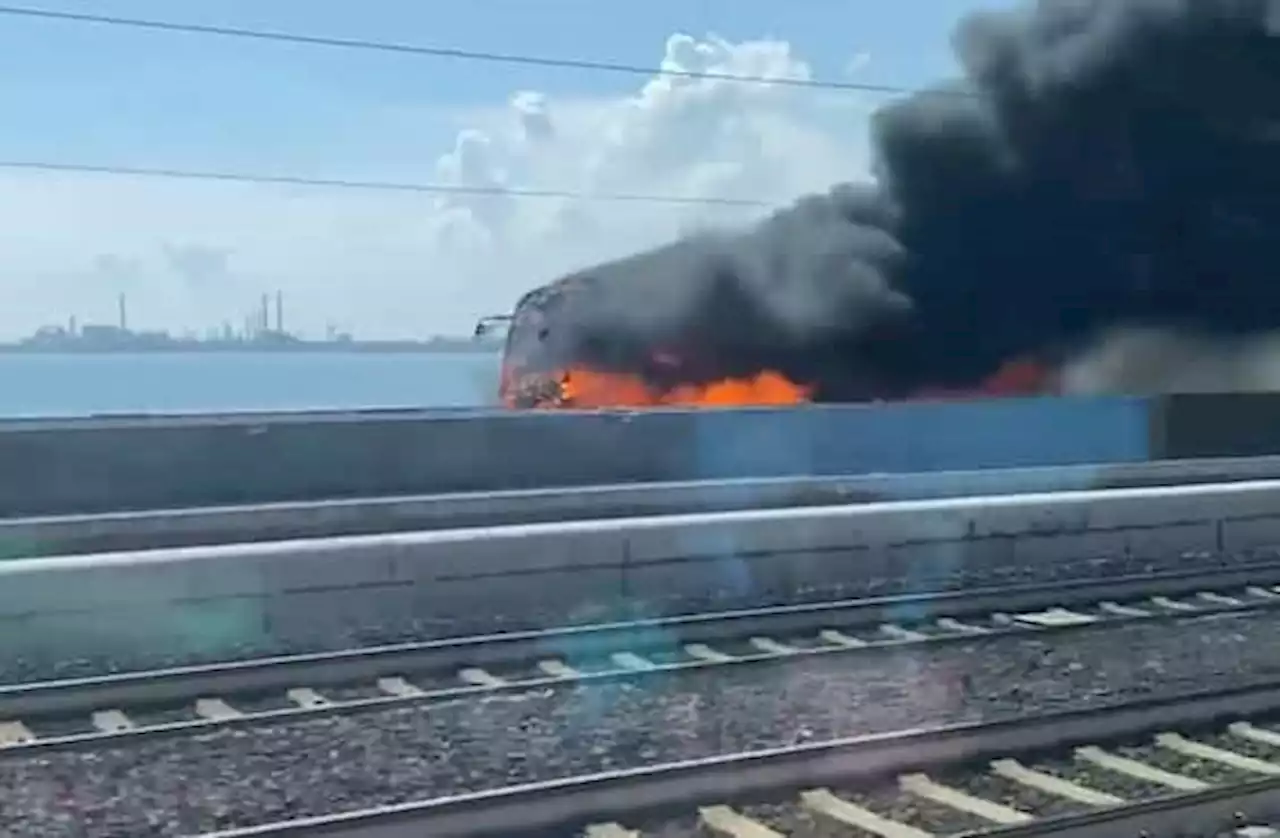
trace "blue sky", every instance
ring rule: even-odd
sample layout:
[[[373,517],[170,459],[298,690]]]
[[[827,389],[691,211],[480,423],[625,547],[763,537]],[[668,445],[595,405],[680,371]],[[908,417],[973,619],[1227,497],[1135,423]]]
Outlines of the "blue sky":
[[[0,16],[0,156],[198,167],[242,167],[313,174],[374,175],[427,164],[450,145],[461,110],[499,103],[517,89],[539,89],[556,95],[606,93],[635,89],[638,78],[173,35]],[[659,60],[664,39],[675,30],[737,39],[776,37],[790,41],[821,77],[839,77],[851,55],[867,51],[873,60],[858,78],[879,83],[919,86],[952,68],[946,37],[955,20],[978,0],[917,0],[895,3],[866,0],[527,0],[182,0],[31,0],[43,8],[302,31],[311,33],[653,65]]]
[[[0,15],[0,159],[243,171],[320,177],[431,181],[450,177],[436,168],[465,128],[484,134],[468,146],[482,181],[592,191],[712,196],[728,190],[778,203],[866,172],[865,97],[792,95],[725,96],[731,85],[692,85],[658,95],[634,121],[625,109],[646,78],[125,29]],[[22,334],[76,312],[85,320],[113,316],[116,292],[127,289],[139,324],[200,327],[238,316],[264,291],[284,290],[302,328],[315,332],[332,316],[363,334],[401,335],[467,329],[476,315],[504,309],[526,289],[570,269],[659,243],[705,222],[702,210],[600,203],[566,205],[491,198],[423,200],[421,195],[220,185],[0,172],[7,185],[0,192],[0,335]],[[819,78],[846,79],[851,58],[868,55],[857,81],[919,88],[953,72],[949,33],[963,13],[1005,0],[478,0],[24,0],[40,8],[656,67],[672,34],[786,42]],[[513,141],[512,94],[530,90],[547,94],[556,136],[546,143]],[[188,277],[167,254],[194,250],[226,255],[225,268],[214,279]]]

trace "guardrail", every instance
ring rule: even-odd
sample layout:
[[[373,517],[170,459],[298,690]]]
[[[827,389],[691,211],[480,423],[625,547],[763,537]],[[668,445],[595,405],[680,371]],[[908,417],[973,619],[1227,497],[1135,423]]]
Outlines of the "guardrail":
[[[1091,464],[1118,464],[1201,457],[1280,455],[1280,394],[1079,399],[1047,398],[963,402],[809,406],[802,408],[633,412],[397,411],[132,417],[0,421],[0,517],[400,495],[719,479],[906,473]]]
[[[852,476],[749,479],[636,484],[285,503],[25,518],[0,519],[0,558],[11,559],[93,552],[533,523],[808,506],[825,506],[919,499],[1280,479],[1280,457],[1264,458]]]

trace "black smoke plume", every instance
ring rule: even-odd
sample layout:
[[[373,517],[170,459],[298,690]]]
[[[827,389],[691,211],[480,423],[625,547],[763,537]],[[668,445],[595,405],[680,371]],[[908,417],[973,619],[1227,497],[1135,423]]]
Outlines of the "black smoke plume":
[[[1280,327],[1280,0],[1041,0],[1018,10],[975,15],[961,23],[953,38],[964,78],[886,105],[872,120],[877,182],[867,186],[842,185],[799,201],[744,232],[701,235],[571,276],[586,286],[550,311],[542,338],[551,352],[590,363],[662,376],[651,364],[654,348],[668,349],[691,365],[680,377],[722,377],[770,367],[821,385],[830,397],[896,396],[923,388],[972,386],[1011,358],[1063,359],[1122,327],[1166,329],[1212,341]]]

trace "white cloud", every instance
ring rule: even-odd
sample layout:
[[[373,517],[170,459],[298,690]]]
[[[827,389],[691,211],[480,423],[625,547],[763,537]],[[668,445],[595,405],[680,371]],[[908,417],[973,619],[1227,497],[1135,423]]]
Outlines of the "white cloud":
[[[133,323],[205,328],[226,319],[238,324],[261,292],[284,290],[293,326],[318,335],[330,320],[365,334],[412,335],[467,332],[475,316],[507,310],[520,293],[565,271],[657,243],[698,226],[742,222],[760,210],[470,194],[425,195],[10,172],[0,177],[0,281],[7,303],[0,311],[0,332],[12,335],[76,313],[83,320],[114,318],[116,293],[128,292]],[[594,194],[645,194],[766,200],[776,205],[841,179],[864,177],[869,169],[864,122],[872,103],[845,92],[660,75],[614,98],[587,98],[517,90],[506,104],[476,110],[452,147],[398,178],[488,189],[515,188]],[[735,43],[677,35],[668,39],[662,65],[667,70],[806,79],[811,71],[783,41]]]

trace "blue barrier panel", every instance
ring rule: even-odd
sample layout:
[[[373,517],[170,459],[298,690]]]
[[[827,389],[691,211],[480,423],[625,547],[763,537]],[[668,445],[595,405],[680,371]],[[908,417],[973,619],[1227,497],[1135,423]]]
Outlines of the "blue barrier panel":
[[[820,407],[791,411],[708,412],[691,418],[697,428],[690,466],[694,470],[680,479],[750,476],[851,474],[885,472],[920,472],[1076,464],[1145,462],[1150,458],[1148,408],[1144,399],[1058,399],[1046,398],[971,402],[899,404],[858,407]]]
[[[1082,464],[1128,463],[1149,460],[1147,404],[1141,399],[1029,399],[983,402],[628,413],[501,413],[443,416],[437,414],[262,416],[0,423],[0,515],[43,514],[365,496],[744,477],[910,472]]]

